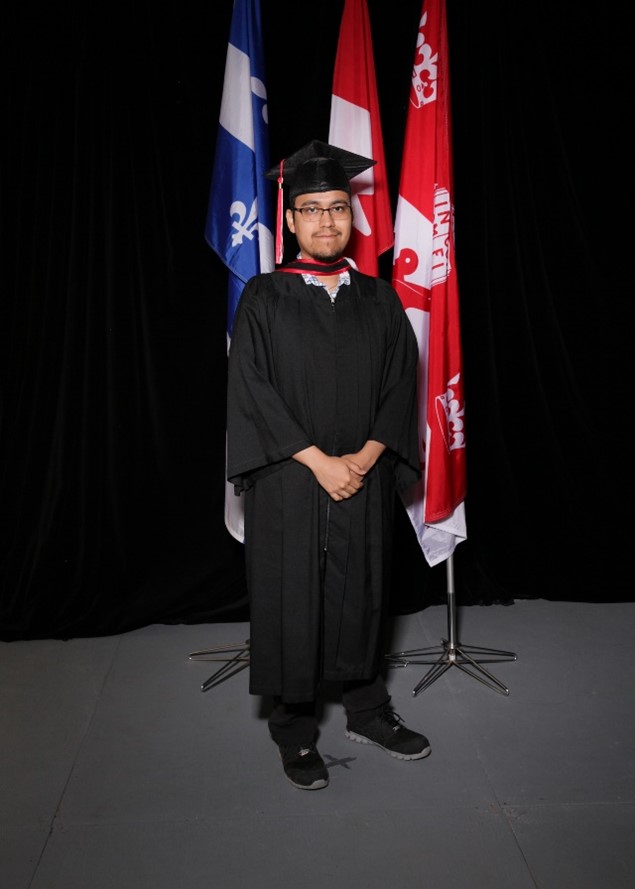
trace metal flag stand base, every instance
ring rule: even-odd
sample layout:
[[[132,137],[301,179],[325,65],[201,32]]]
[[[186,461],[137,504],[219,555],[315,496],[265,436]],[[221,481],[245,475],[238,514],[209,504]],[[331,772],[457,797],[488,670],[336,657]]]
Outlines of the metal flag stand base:
[[[225,664],[218,669],[202,684],[201,691],[205,691],[219,684],[249,666],[249,660],[250,640],[248,639],[241,643],[232,643],[205,650],[192,652],[189,656],[191,660],[212,661],[221,661]]]
[[[389,665],[395,667],[403,667],[413,664],[432,664],[431,668],[413,689],[413,697],[428,688],[431,684],[453,666],[457,667],[465,673],[500,694],[509,695],[509,689],[481,664],[517,660],[514,652],[471,645],[459,645],[456,640],[456,612],[453,567],[453,558],[451,554],[447,560],[447,580],[448,640],[442,640],[442,648],[426,648],[406,650],[386,655]]]

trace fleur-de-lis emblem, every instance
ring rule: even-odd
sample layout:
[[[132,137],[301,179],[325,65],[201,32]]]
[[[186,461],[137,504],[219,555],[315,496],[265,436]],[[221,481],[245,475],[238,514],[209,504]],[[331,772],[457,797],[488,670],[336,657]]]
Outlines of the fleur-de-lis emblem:
[[[241,245],[245,237],[252,241],[257,231],[257,198],[255,198],[247,216],[247,206],[241,201],[234,201],[230,207],[230,216],[237,218],[232,222],[232,228],[234,232],[232,236],[232,246],[235,247]]]

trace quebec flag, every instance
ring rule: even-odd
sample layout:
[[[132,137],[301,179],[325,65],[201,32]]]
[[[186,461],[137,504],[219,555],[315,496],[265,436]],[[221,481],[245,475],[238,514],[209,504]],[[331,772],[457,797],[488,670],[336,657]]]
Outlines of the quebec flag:
[[[227,53],[218,132],[205,231],[206,241],[228,268],[227,343],[229,348],[235,312],[245,283],[255,274],[274,270],[274,258],[272,183],[263,176],[269,167],[267,107],[259,0],[235,0],[233,9]],[[244,540],[243,498],[235,496],[233,487],[226,482],[225,521],[228,530],[239,542]]]

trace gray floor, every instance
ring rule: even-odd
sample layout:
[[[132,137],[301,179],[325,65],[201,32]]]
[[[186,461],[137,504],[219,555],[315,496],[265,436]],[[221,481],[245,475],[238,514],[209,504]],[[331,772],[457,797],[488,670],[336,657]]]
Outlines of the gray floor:
[[[412,727],[425,731],[432,744],[432,756],[416,762],[395,761],[376,748],[351,743],[344,738],[342,709],[335,699],[326,703],[319,747],[330,768],[330,786],[316,792],[297,791],[284,778],[276,750],[267,735],[263,702],[247,695],[248,669],[203,692],[201,686],[217,665],[190,659],[190,652],[247,638],[248,624],[152,626],[117,637],[0,643],[0,696],[1,708],[0,885],[5,889],[407,889],[631,889],[635,884],[635,673],[631,648],[635,603],[599,604],[518,600],[514,605],[457,609],[458,644],[512,650],[518,659],[486,666],[510,691],[501,695],[454,666],[418,695],[412,691],[430,667],[416,664],[390,670],[388,680],[395,707]],[[436,606],[395,621],[392,651],[440,646],[447,633],[447,608]]]

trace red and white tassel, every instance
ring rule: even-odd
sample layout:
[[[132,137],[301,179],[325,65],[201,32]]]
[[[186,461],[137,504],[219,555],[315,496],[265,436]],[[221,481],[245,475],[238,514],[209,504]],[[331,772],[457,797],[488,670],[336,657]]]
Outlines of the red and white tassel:
[[[283,260],[284,245],[283,238],[283,175],[284,159],[280,164],[280,171],[278,179],[278,191],[277,200],[276,223],[275,250],[275,264],[280,265]]]

